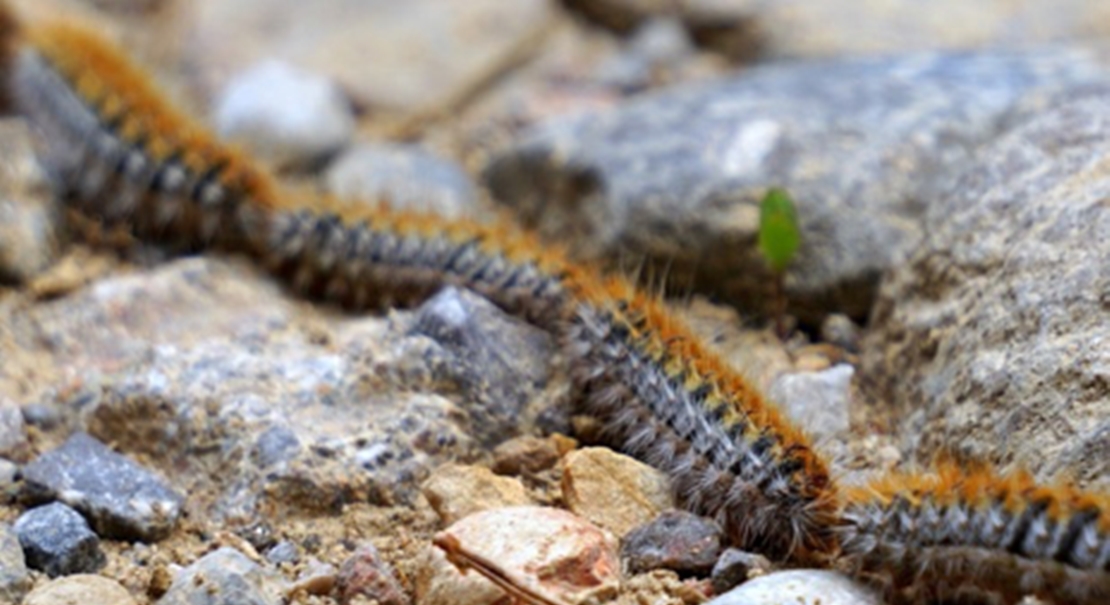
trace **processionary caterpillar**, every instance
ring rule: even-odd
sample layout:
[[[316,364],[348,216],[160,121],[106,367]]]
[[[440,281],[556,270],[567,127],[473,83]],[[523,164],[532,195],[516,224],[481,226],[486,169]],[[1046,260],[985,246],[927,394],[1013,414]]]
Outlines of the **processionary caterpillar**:
[[[1025,593],[1071,603],[1105,603],[1110,551],[1107,499],[1071,490],[1045,490],[1023,478],[989,479],[986,473],[963,474],[946,467],[935,479],[894,476],[841,495],[806,437],[741,376],[714,355],[658,302],[626,281],[573,262],[559,250],[507,225],[490,226],[385,209],[353,208],[331,200],[287,194],[266,171],[166,103],[147,77],[115,48],[76,24],[53,24],[9,35],[7,90],[22,113],[37,127],[47,142],[42,159],[66,199],[89,216],[129,226],[138,236],[247,252],[285,278],[295,289],[361,308],[378,301],[416,298],[446,284],[464,285],[557,334],[565,347],[576,389],[577,411],[596,417],[611,445],[667,471],[683,506],[719,521],[732,543],[795,564],[840,564],[865,578],[885,578],[892,599],[922,602],[952,595],[1009,601]],[[987,539],[984,532],[1001,524],[1008,538]],[[930,591],[940,577],[950,590]],[[1053,545],[1037,546],[1042,533]]]

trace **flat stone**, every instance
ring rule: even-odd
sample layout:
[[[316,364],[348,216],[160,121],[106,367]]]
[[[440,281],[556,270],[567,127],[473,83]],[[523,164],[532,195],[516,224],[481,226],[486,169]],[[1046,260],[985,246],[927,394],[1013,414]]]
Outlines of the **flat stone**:
[[[983,148],[950,193],[931,206],[924,225],[929,236],[906,263],[887,276],[864,348],[864,369],[881,395],[895,405],[903,450],[926,464],[938,453],[1024,467],[1045,480],[1062,473],[1069,479],[1102,487],[1110,486],[1110,405],[1105,386],[1110,383],[1110,271],[1110,166],[1110,89],[1103,87],[1053,98],[1016,116],[999,140]]]
[[[836,572],[822,570],[804,569],[776,572],[755,578],[720,596],[708,601],[706,605],[779,605],[786,603],[801,605],[881,605],[884,601],[871,591]]]
[[[282,595],[283,582],[281,576],[273,571],[263,568],[238,551],[225,547],[209,553],[178,573],[166,594],[158,601],[158,605],[279,605],[284,602]]]
[[[839,435],[848,430],[850,423],[851,384],[855,369],[849,364],[839,364],[830,368],[814,372],[800,372],[783,374],[776,379],[769,392],[771,397],[786,413],[791,420],[812,436],[819,439]]]
[[[422,490],[429,503],[439,516],[443,523],[448,525],[476,512],[509,506],[519,506],[533,503],[519,479],[497,476],[485,467],[467,465],[447,464],[436,469],[422,485]]]
[[[23,551],[18,536],[10,525],[0,522],[0,601],[14,602],[18,603],[30,588],[32,583],[28,571]]]
[[[551,17],[553,8],[545,0],[473,0],[462,3],[445,0],[421,0],[399,3],[388,0],[324,0],[308,6],[296,0],[226,2],[219,0],[198,1],[187,51],[189,61],[196,65],[203,90],[219,90],[227,75],[265,58],[277,59],[334,78],[362,104],[409,110],[442,101],[471,84],[524,39],[535,36]],[[498,35],[488,35],[493,27]]]
[[[39,457],[24,468],[23,475],[28,490],[35,498],[56,498],[86,514],[100,536],[129,540],[156,541],[168,536],[181,514],[185,498],[168,487],[163,479],[124,456],[114,452],[86,433],[75,433],[62,446]]]
[[[517,584],[547,596],[553,601],[575,605],[605,601],[615,597],[619,586],[620,568],[616,542],[610,534],[583,519],[563,510],[543,507],[526,506],[494,509],[472,515],[452,525],[436,536],[436,544],[451,544],[452,556],[461,561],[480,559],[494,562],[499,574]],[[429,567],[419,573],[426,576],[418,582],[417,601],[424,605],[445,605],[449,603],[492,603],[484,589],[459,583],[460,572],[455,568],[435,566],[436,556],[428,560]],[[470,595],[481,596],[482,600],[473,599]],[[489,584],[487,579],[478,584]]]
[[[720,555],[722,537],[720,528],[713,522],[688,512],[675,510],[665,512],[655,519],[630,531],[624,538],[621,545],[621,556],[633,573],[641,573],[657,569],[669,569],[685,576],[707,577]]]
[[[365,544],[342,563],[337,580],[340,602],[347,603],[360,596],[368,600],[377,602],[383,605],[408,605],[411,600],[397,579],[395,570],[382,559],[378,551],[371,545]]]
[[[95,572],[105,565],[106,559],[100,548],[99,539],[79,513],[68,506],[56,502],[29,510],[21,515],[14,524],[14,530],[18,536],[28,566],[41,571],[52,577],[81,573]]]
[[[765,311],[774,284],[756,245],[760,201],[770,184],[785,187],[795,199],[802,233],[802,246],[785,279],[790,311],[815,324],[830,311],[859,318],[869,313],[882,271],[900,263],[921,239],[924,208],[962,171],[978,146],[996,136],[1000,121],[1022,100],[1106,77],[1103,64],[1093,52],[1061,49],[971,54],[923,54],[900,57],[770,65],[746,70],[728,78],[637,97],[614,110],[554,119],[527,132],[517,145],[493,160],[484,177],[494,196],[553,240],[563,242],[581,258],[620,260],[645,257],[655,265],[643,275],[668,275],[668,284],[681,291],[700,289],[751,310]]]
[[[55,579],[40,585],[26,597],[22,605],[135,605],[136,601],[127,590],[116,581],[99,575],[78,574]]]
[[[265,61],[232,78],[215,103],[215,127],[222,137],[242,143],[257,155],[283,167],[307,167],[336,152],[349,141],[355,129],[355,120],[350,104],[336,85],[326,77],[307,72],[278,61]]]
[[[334,195],[345,200],[356,200],[370,204],[387,204],[393,208],[433,214],[446,218],[477,217],[481,215],[474,184],[459,165],[414,145],[398,145],[361,143],[353,146],[340,155],[329,167],[324,177],[327,190]]]
[[[0,184],[0,282],[23,283],[45,270],[56,259],[60,216],[52,197],[51,189],[35,157],[31,134],[23,119],[0,119]]]
[[[650,521],[664,511],[675,507],[666,476],[659,471],[632,458],[603,447],[591,447],[573,451],[565,457],[562,481],[562,490],[568,509],[623,538],[634,528]]]

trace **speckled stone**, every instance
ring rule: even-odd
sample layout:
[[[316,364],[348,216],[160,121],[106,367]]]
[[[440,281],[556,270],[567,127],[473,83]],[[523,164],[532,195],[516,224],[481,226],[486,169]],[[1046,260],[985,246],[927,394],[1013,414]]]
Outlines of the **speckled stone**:
[[[158,601],[158,605],[279,605],[284,602],[281,576],[275,572],[262,567],[234,549],[223,547],[206,555],[182,570],[176,575],[167,593]]]
[[[579,257],[612,259],[626,266],[631,258],[645,257],[657,266],[642,275],[664,275],[676,290],[702,289],[750,310],[765,311],[773,282],[756,245],[760,199],[771,184],[787,188],[796,201],[803,242],[785,283],[792,312],[815,324],[828,312],[842,312],[859,319],[869,313],[882,271],[899,264],[922,239],[921,221],[926,205],[949,187],[980,145],[996,136],[1000,122],[1023,99],[1107,77],[1095,52],[1059,49],[971,54],[923,54],[899,57],[769,65],[746,70],[725,79],[641,96],[612,111],[566,117],[539,125],[489,165],[484,177],[495,197],[556,241],[565,242]]]
[[[28,566],[44,572],[50,577],[95,572],[105,565],[106,557],[100,548],[99,539],[82,516],[75,510],[63,504],[55,502],[29,510],[21,515],[14,524],[14,531],[18,536]]]
[[[711,572],[711,582],[715,593],[722,594],[757,575],[764,575],[772,569],[772,565],[768,559],[761,555],[727,547],[720,555]]]
[[[358,596],[384,605],[408,605],[411,600],[397,579],[395,570],[382,559],[376,548],[369,544],[364,544],[343,562],[338,573],[337,586],[341,602],[350,602]]]
[[[31,579],[29,575],[23,551],[18,537],[12,527],[5,523],[0,523],[0,601],[17,602],[24,596],[31,586]]]
[[[938,452],[1026,467],[1045,479],[1061,473],[1074,480],[1110,487],[1110,346],[1110,164],[1110,87],[1060,96],[1042,105],[1031,105],[994,144],[984,147],[951,192],[931,207],[926,220],[927,239],[907,262],[887,276],[864,348],[864,368],[883,397],[895,405],[903,449],[925,464]]]
[[[23,475],[27,489],[36,498],[56,498],[85,513],[101,536],[130,540],[156,541],[165,537],[171,532],[181,514],[184,498],[167,486],[164,480],[126,457],[114,452],[86,433],[75,433],[60,447],[42,455],[24,468]]]
[[[649,522],[630,531],[623,539],[621,545],[621,556],[633,573],[641,573],[656,569],[669,569],[677,572],[681,575],[702,577],[708,576],[718,558],[721,548],[721,530],[714,522],[684,511],[675,510],[666,512]]]

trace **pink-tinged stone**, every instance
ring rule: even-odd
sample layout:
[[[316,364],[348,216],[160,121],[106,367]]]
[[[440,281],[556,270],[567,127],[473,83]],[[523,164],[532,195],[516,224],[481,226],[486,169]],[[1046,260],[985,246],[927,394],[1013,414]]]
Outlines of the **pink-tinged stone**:
[[[553,508],[522,506],[484,511],[464,518],[437,535],[434,541],[456,565],[476,571],[509,592],[526,593],[539,602],[555,602],[570,605],[614,598],[619,590],[620,570],[616,539],[608,532],[569,512]]]

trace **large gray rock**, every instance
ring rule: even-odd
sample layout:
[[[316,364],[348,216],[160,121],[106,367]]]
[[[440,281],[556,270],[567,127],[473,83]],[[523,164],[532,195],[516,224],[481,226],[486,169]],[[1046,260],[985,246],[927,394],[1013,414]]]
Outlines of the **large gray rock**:
[[[865,371],[907,418],[900,423],[906,449],[925,461],[941,451],[1029,467],[1046,477],[1060,471],[1076,479],[1110,485],[1110,346],[1110,146],[1110,88],[1062,96],[1041,107],[1032,107],[1013,129],[982,151],[952,192],[929,210],[925,224],[926,240],[909,261],[885,280],[865,348]]]
[[[1025,53],[941,54],[835,62],[771,65],[702,86],[691,86],[633,101],[615,111],[556,120],[539,127],[491,165],[485,176],[495,196],[550,236],[566,242],[583,257],[620,259],[626,266],[642,254],[658,266],[644,275],[664,276],[680,290],[695,285],[750,307],[759,303],[771,284],[755,246],[759,201],[769,186],[785,186],[796,199],[803,235],[802,250],[788,274],[787,289],[795,311],[813,319],[835,309],[859,317],[868,313],[881,272],[900,262],[919,240],[921,214],[973,155],[977,146],[996,135],[1000,122],[1017,102],[1039,91],[1070,87],[1102,76],[1102,66],[1092,54],[1076,50],[1044,50]]]
[[[283,583],[280,575],[259,565],[243,554],[231,548],[223,547],[204,556],[178,573],[166,594],[158,601],[158,605],[278,605],[283,602],[282,593]]]

